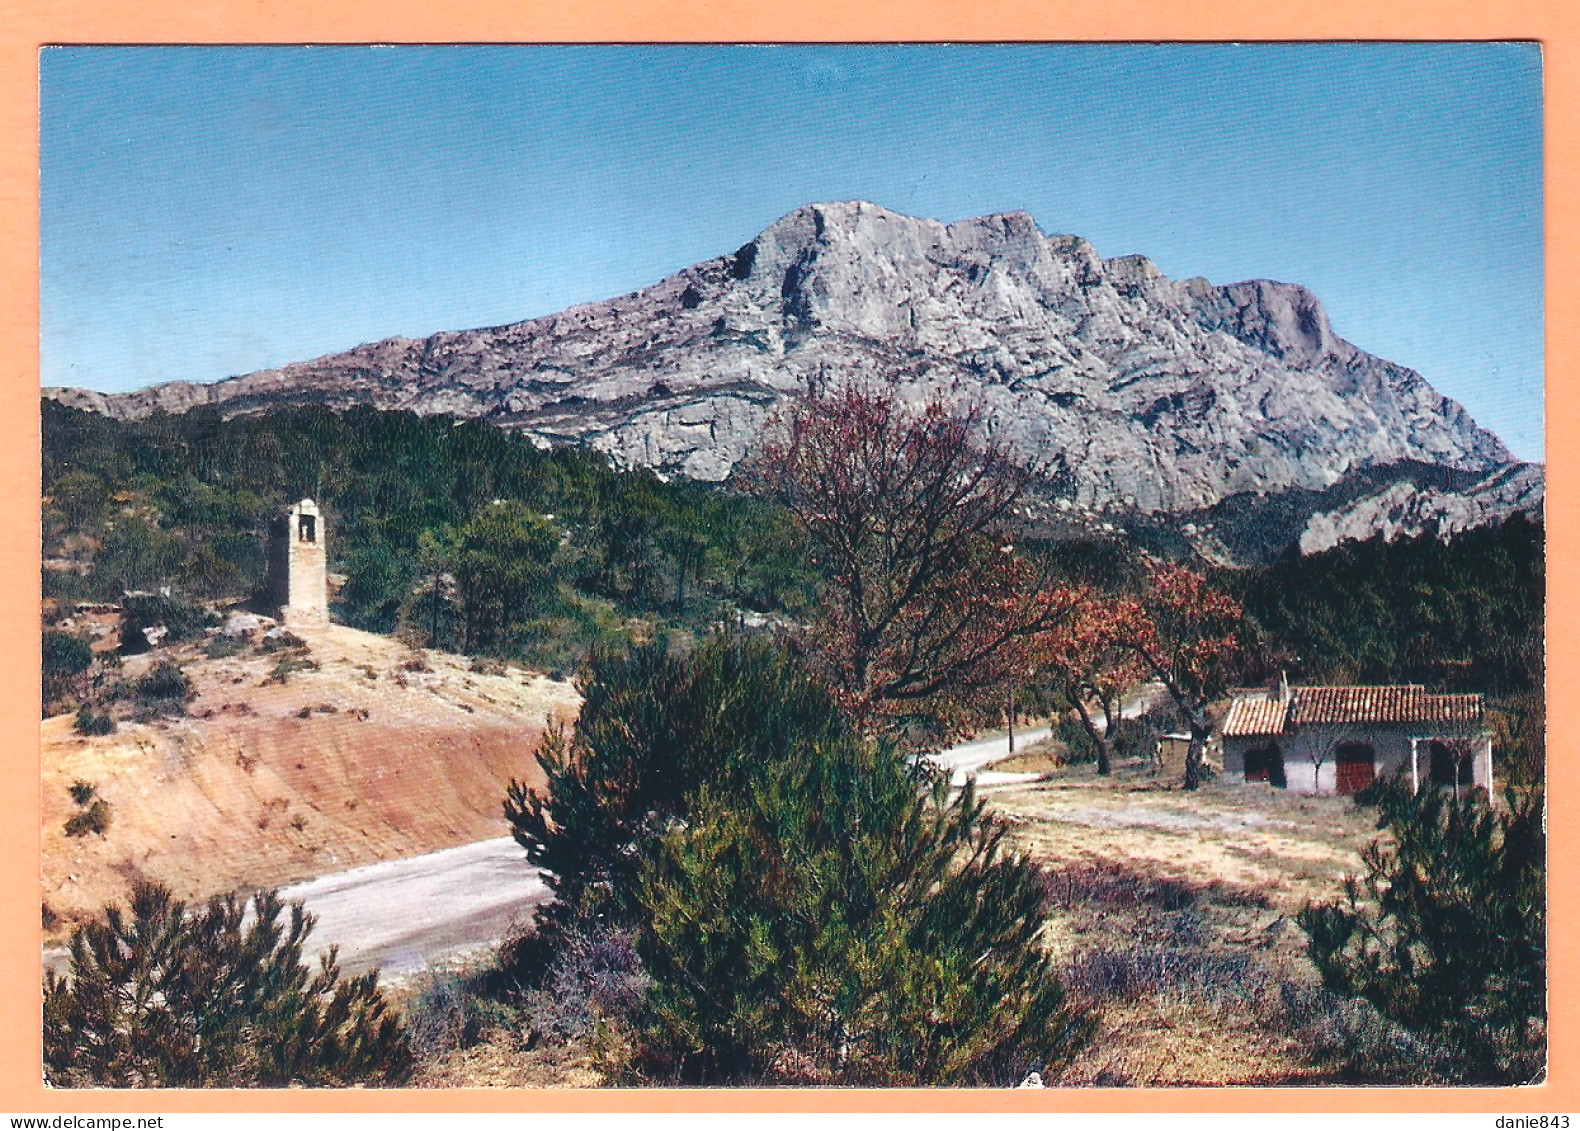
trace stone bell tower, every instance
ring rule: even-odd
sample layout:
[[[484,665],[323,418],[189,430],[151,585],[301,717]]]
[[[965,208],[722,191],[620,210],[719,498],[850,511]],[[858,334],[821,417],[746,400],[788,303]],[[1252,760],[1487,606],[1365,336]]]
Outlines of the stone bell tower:
[[[326,533],[324,518],[315,502],[304,498],[271,523],[268,563],[270,600],[279,607],[279,620],[288,628],[317,628],[329,625],[328,610]]]

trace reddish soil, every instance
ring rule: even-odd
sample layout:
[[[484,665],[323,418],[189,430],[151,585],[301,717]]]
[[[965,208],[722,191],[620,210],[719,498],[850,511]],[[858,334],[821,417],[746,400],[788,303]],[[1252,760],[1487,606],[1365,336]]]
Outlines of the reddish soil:
[[[471,670],[466,657],[412,650],[393,640],[338,626],[301,634],[318,669],[289,672],[284,683],[270,682],[278,657],[253,648],[233,657],[209,660],[196,645],[127,660],[128,680],[162,657],[178,660],[198,691],[183,717],[120,725],[115,735],[89,738],[75,734],[72,715],[46,719],[42,725],[42,882],[44,902],[63,919],[54,936],[110,902],[123,902],[129,881],[142,876],[165,882],[181,897],[194,898],[231,890],[275,886],[372,862],[422,853],[506,834],[501,802],[510,779],[541,780],[533,753],[546,719],[573,720],[581,702],[573,686],[514,668],[492,675]],[[68,837],[63,826],[82,810],[68,789],[80,780],[110,807],[107,832]]]

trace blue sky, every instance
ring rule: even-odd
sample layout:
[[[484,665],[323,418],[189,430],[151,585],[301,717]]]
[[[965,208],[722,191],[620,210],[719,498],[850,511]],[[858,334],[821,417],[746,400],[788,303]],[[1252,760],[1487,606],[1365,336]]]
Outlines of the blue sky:
[[[1324,301],[1337,331],[1367,350],[1417,369],[1527,459],[1543,459],[1541,61],[1535,46],[1514,44],[1361,44],[1283,46],[56,48],[41,51],[42,382],[120,391],[178,377],[201,382],[334,352],[366,341],[509,322],[622,293],[740,245],[781,215],[808,202],[865,198],[901,212],[948,221],[1004,210],[1029,210],[1045,231],[1082,234],[1105,256],[1144,252],[1172,277],[1271,278],[1306,284]]]

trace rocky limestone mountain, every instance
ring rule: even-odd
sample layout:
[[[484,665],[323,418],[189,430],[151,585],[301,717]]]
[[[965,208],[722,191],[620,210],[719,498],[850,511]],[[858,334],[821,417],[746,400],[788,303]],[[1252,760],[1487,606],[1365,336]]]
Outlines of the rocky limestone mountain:
[[[205,385],[177,382],[123,395],[49,389],[63,402],[125,418],[212,405],[228,415],[299,403],[371,406],[486,419],[551,442],[584,442],[609,453],[616,463],[720,481],[750,448],[768,416],[813,381],[894,382],[908,397],[938,392],[978,402],[991,426],[1027,455],[1047,461],[1054,490],[1080,509],[1174,514],[1210,506],[1232,495],[1323,489],[1358,469],[1412,460],[1491,477],[1514,461],[1500,441],[1410,369],[1370,355],[1335,334],[1318,299],[1301,286],[1263,280],[1216,286],[1201,278],[1172,281],[1139,255],[1104,260],[1078,236],[1044,235],[1028,214],[1012,213],[945,224],[856,202],[810,205],[785,216],[736,252],[687,268],[638,292],[505,326],[376,342],[331,356]]]
[[[1497,521],[1515,512],[1541,517],[1544,499],[1544,476],[1541,468],[1527,463],[1504,467],[1460,491],[1419,488],[1405,479],[1336,510],[1312,515],[1297,540],[1302,554],[1318,553],[1347,540],[1361,541],[1379,534],[1388,539],[1429,534],[1440,538]]]

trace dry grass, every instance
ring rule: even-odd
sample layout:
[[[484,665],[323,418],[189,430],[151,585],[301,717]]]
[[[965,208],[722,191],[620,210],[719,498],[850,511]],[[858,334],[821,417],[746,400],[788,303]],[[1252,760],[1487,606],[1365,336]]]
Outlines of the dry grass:
[[[1332,1023],[1292,916],[1307,899],[1329,897],[1375,832],[1373,815],[1347,799],[1297,797],[1263,786],[1208,785],[1190,794],[1139,765],[1100,780],[1090,767],[1059,768],[1051,779],[994,794],[993,803],[1044,870],[1048,913],[1045,941],[1058,960],[1071,993],[1100,1013],[1096,1042],[1050,1084],[1064,1087],[1302,1085],[1347,1082],[1322,1055],[1309,1023]],[[583,1042],[526,1044],[520,1019],[484,1033],[478,1044],[442,1053],[424,1065],[414,1083],[418,1087],[591,1087],[605,1084],[598,1056]],[[1393,1041],[1394,1035],[1374,1028],[1370,1041]]]
[[[1064,748],[1062,743],[1049,739],[1035,744],[1007,758],[993,762],[990,768],[995,771],[1012,772],[1052,773],[1062,769],[1060,758]]]
[[[514,1035],[496,1029],[477,1045],[448,1052],[434,1061],[421,1066],[409,1085],[416,1088],[588,1088],[600,1086],[604,1081],[603,1075],[593,1065],[592,1056],[575,1044],[524,1048]]]
[[[993,806],[1015,826],[1016,835],[1034,857],[1052,867],[1127,865],[1136,871],[1190,883],[1218,882],[1257,890],[1288,914],[1310,899],[1330,895],[1346,873],[1357,869],[1359,850],[1376,835],[1374,812],[1357,807],[1349,798],[1300,796],[1263,785],[1232,785],[1214,781],[1193,792],[1184,791],[1173,778],[1154,777],[1143,766],[1119,766],[1111,778],[1099,778],[1089,765],[1061,768],[1051,779],[995,793]]]
[[[1346,798],[1300,797],[1267,787],[1210,783],[1192,794],[1141,766],[1119,767],[1109,780],[1085,766],[1058,768],[1048,780],[994,794],[993,805],[1012,822],[1017,839],[1046,872],[1050,911],[1045,941],[1064,967],[1072,993],[1101,1011],[1098,1040],[1058,1080],[1065,1086],[1194,1086],[1325,1082],[1282,1013],[1286,986],[1313,993],[1316,980],[1293,916],[1307,900],[1333,896],[1346,873],[1357,870],[1359,849],[1377,835],[1374,815]]]

